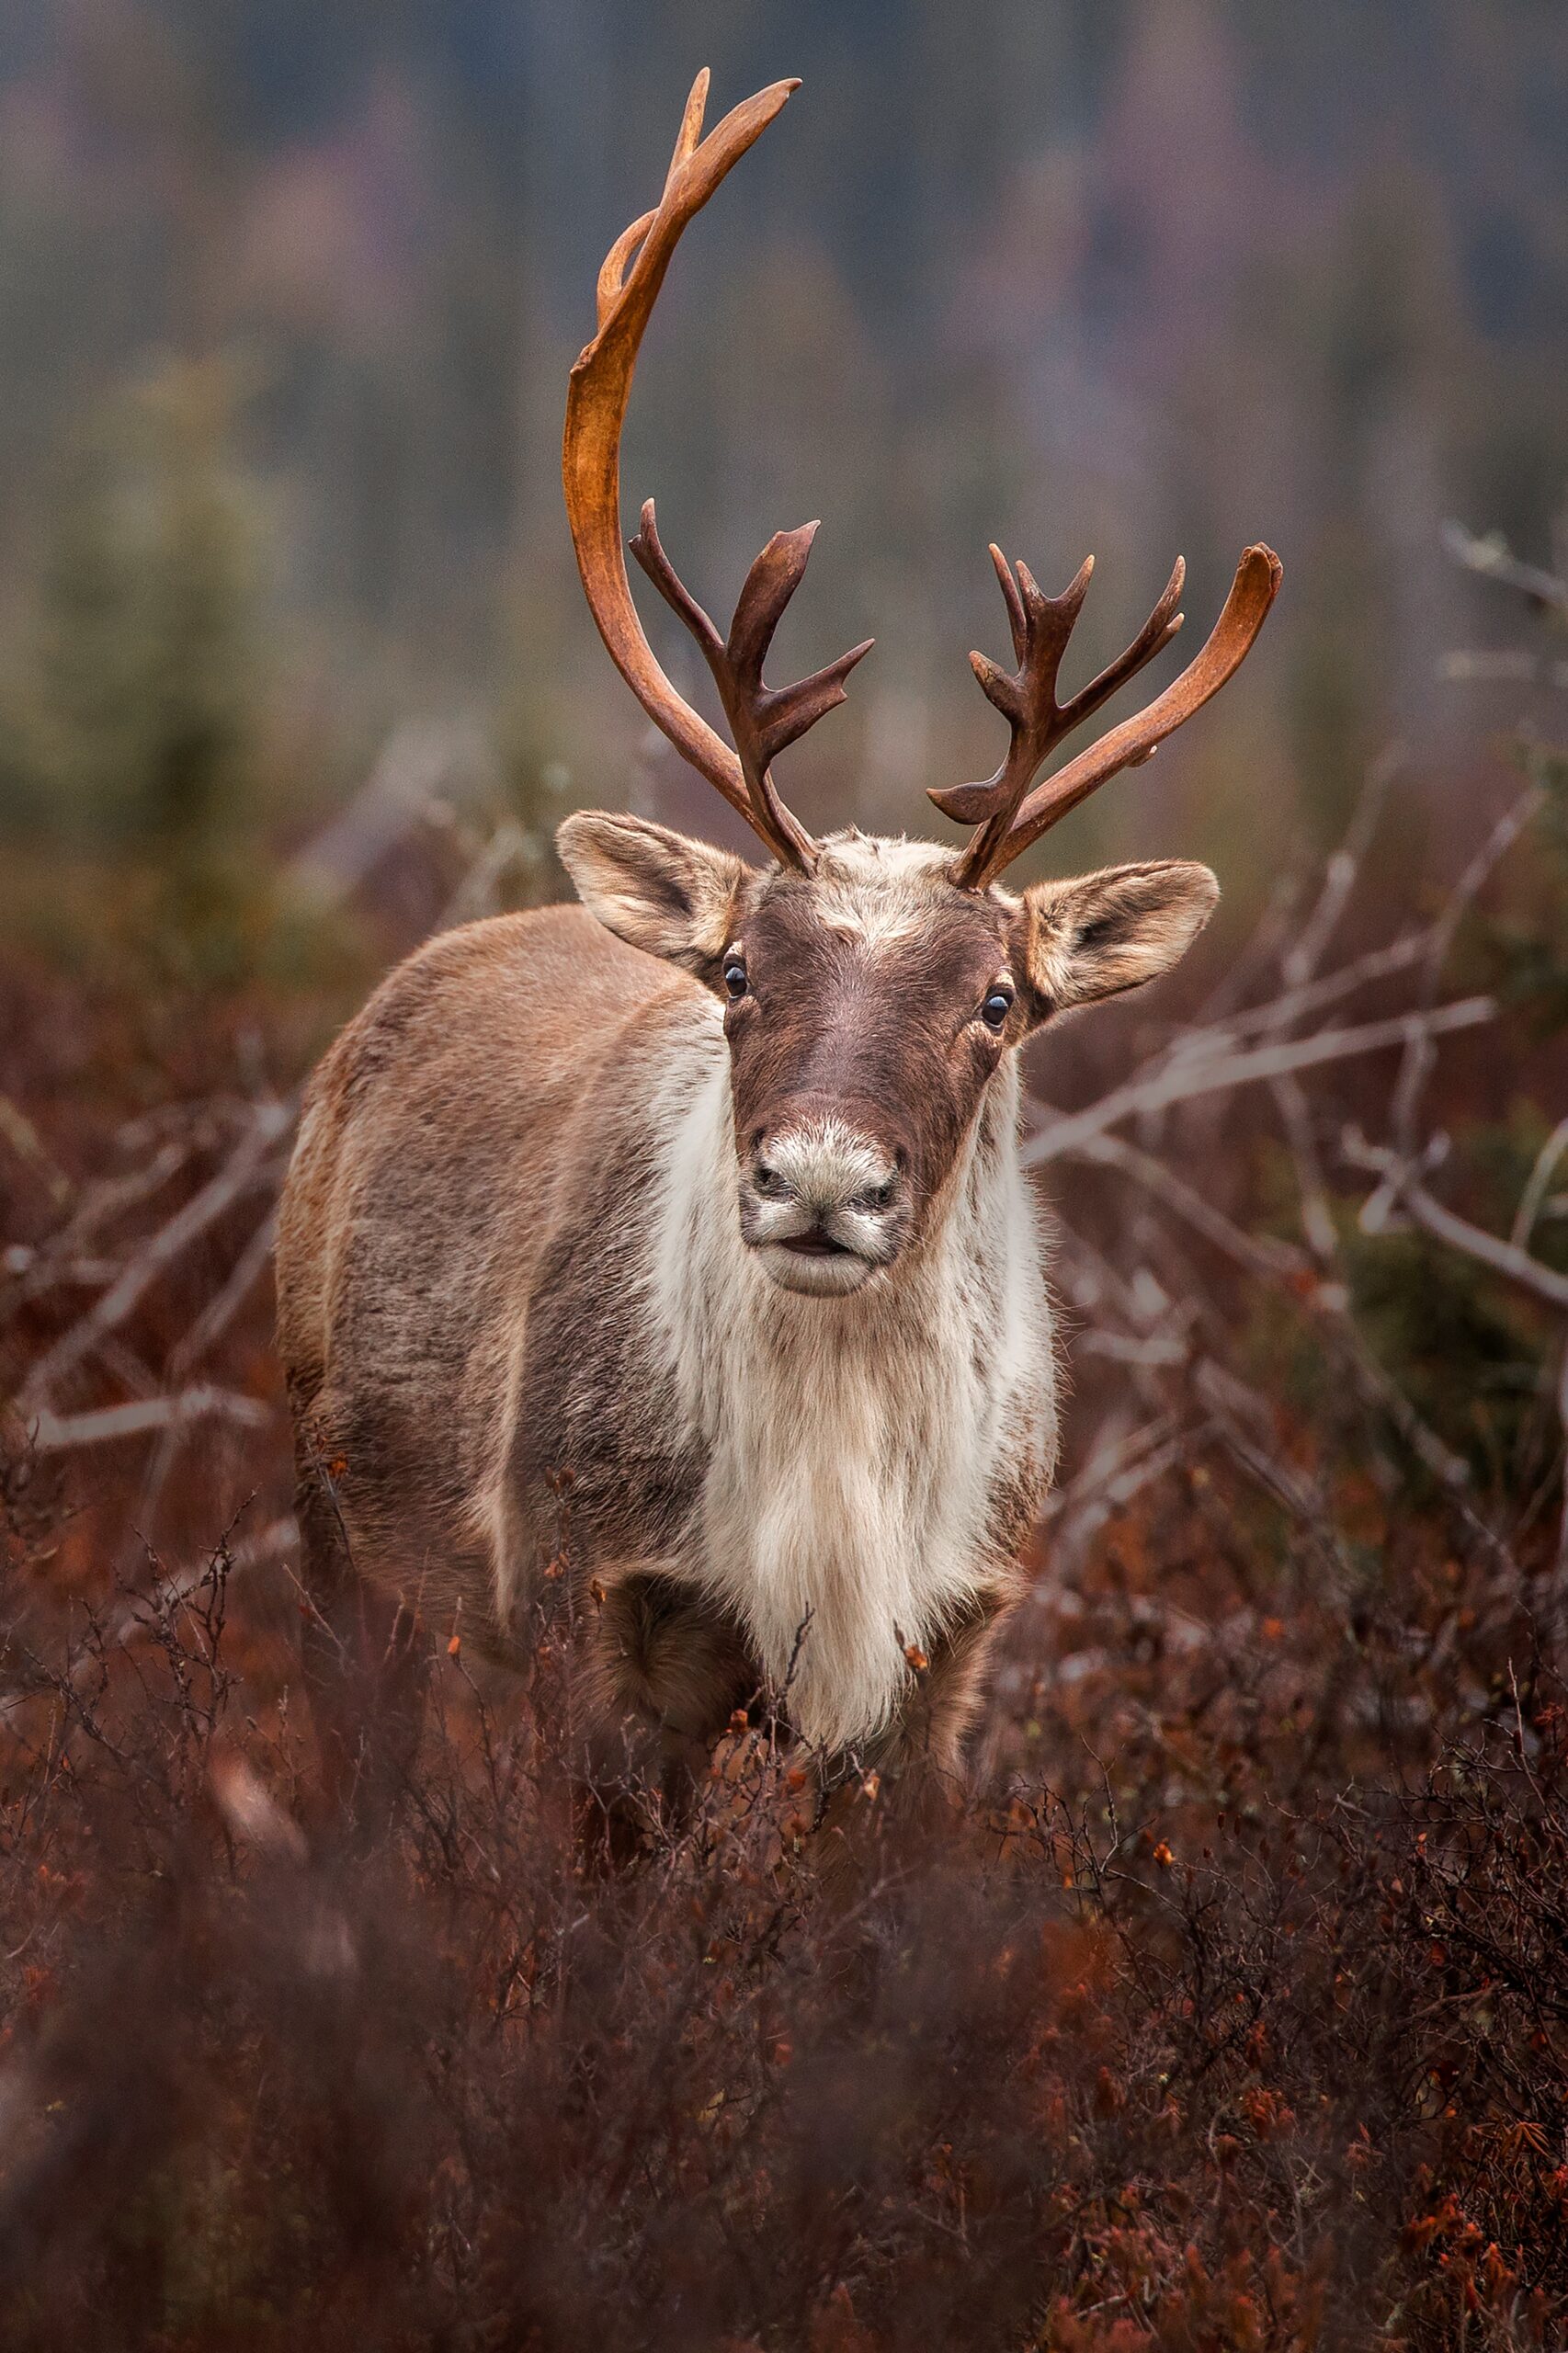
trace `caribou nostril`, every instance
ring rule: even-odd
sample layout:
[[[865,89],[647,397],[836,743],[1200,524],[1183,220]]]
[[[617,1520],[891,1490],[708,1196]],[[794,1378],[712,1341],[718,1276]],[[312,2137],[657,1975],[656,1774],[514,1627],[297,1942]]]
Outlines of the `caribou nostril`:
[[[867,1188],[846,1206],[866,1212],[878,1212],[885,1211],[893,1204],[899,1189],[899,1180],[896,1173],[882,1183]]]
[[[778,1170],[759,1157],[754,1162],[753,1181],[755,1189],[766,1198],[779,1198],[787,1189],[784,1180]]]

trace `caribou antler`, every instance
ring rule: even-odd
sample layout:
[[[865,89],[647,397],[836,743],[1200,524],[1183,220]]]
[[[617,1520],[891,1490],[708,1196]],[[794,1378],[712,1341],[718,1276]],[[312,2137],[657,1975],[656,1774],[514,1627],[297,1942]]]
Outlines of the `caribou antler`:
[[[977,828],[950,871],[959,887],[982,891],[1032,842],[1119,770],[1140,763],[1225,684],[1250,650],[1281,582],[1282,567],[1271,550],[1260,545],[1244,551],[1221,619],[1202,650],[1177,679],[1145,710],[1112,731],[1031,793],[1032,779],[1053,749],[1171,641],[1183,623],[1176,607],[1186,574],[1179,558],[1161,599],[1133,642],[1090,684],[1062,705],[1055,694],[1060,665],[1093,574],[1091,557],[1061,597],[1046,598],[1022,563],[1014,575],[995,545],[990,551],[1006,599],[1017,671],[1011,676],[977,652],[970,659],[983,690],[1008,720],[1012,739],[1003,765],[989,781],[930,790],[929,797],[945,814]]]
[[[763,684],[761,667],[783,609],[803,574],[816,524],[775,537],[750,569],[726,642],[670,567],[658,539],[651,500],[631,549],[661,594],[697,640],[717,684],[737,748],[727,745],[677,692],[651,649],[632,600],[619,536],[619,444],[639,347],[676,244],[684,228],[800,85],[793,80],[778,83],[733,110],[704,140],[701,135],[709,83],[706,68],[692,86],[660,203],[622,233],[606,259],[597,283],[598,331],[572,369],[562,460],[567,509],[583,585],[606,647],[651,720],[750,824],[778,861],[810,872],[817,846],[782,802],[769,776],[769,761],[845,697],[844,677],[869,649],[869,641],[795,687],[772,690]]]
[[[716,683],[737,750],[749,800],[744,813],[780,859],[809,868],[814,846],[779,799],[769,772],[771,760],[846,698],[844,679],[873,645],[867,640],[804,680],[784,689],[767,688],[761,669],[783,611],[803,575],[819,523],[776,534],[754,562],[737,602],[727,642],[684,586],[669,562],[657,534],[653,500],[643,506],[641,529],[630,545],[642,569],[697,642]]]

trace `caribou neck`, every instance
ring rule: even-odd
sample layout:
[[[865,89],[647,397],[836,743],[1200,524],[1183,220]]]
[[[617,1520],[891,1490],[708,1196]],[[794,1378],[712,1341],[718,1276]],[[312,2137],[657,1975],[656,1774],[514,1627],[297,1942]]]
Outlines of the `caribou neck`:
[[[923,1235],[893,1267],[846,1298],[822,1299],[779,1290],[756,1265],[740,1234],[727,1053],[717,1029],[687,1064],[663,1083],[663,1164],[644,1278],[666,1378],[709,1454],[689,1570],[739,1615],[776,1687],[791,1676],[788,1710],[807,1737],[829,1748],[866,1747],[892,1716],[908,1680],[909,1648],[929,1649],[978,1607],[990,1581],[1006,1573],[990,1526],[998,1475],[1046,1476],[1056,1447],[1051,1337],[1032,1206],[1017,1153],[1017,1069],[999,1072]]]

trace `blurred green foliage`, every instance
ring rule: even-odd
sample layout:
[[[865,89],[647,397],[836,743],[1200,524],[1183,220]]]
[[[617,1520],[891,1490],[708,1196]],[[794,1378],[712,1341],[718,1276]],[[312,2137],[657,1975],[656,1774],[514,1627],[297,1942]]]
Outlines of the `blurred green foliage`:
[[[1542,1319],[1522,1308],[1517,1295],[1475,1263],[1412,1229],[1368,1235],[1347,1219],[1343,1247],[1355,1313],[1367,1340],[1427,1424],[1472,1466],[1487,1493],[1521,1495],[1547,1468],[1551,1434],[1541,1406],[1552,1335]]]
[[[233,831],[250,786],[257,679],[255,516],[224,456],[230,392],[222,370],[171,364],[103,404],[72,438],[56,469],[29,635],[34,654],[13,695],[12,742],[23,763],[22,786],[33,826],[75,845],[143,843],[189,881]]]
[[[266,895],[266,859],[258,863],[258,750],[267,683],[259,622],[259,536],[255,504],[228,459],[233,392],[226,368],[167,360],[99,404],[64,441],[43,499],[43,546],[5,699],[4,746],[12,788],[6,896],[22,937],[69,954],[85,929],[119,952],[150,956],[172,976],[232,986],[255,964],[253,933]]]

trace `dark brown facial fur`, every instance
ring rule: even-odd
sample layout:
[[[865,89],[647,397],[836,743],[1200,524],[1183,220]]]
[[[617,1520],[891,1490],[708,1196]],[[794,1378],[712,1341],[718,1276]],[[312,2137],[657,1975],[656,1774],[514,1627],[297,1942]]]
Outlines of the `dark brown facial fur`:
[[[765,1168],[773,1139],[812,1122],[836,1121],[881,1150],[904,1240],[915,1237],[937,1197],[1007,1043],[1016,1041],[1021,1016],[1011,1007],[999,1028],[982,1012],[989,997],[1019,994],[1007,958],[1008,913],[997,903],[952,892],[930,892],[916,924],[860,922],[810,880],[783,874],[760,879],[715,975],[726,1001],[725,1031],[731,1052],[736,1148],[744,1172]]]

